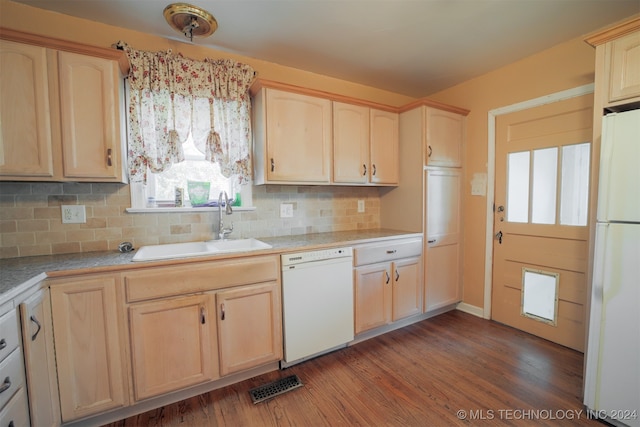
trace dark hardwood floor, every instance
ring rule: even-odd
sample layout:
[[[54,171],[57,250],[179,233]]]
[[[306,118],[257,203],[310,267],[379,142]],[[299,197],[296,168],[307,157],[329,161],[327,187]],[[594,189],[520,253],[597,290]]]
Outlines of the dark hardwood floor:
[[[261,376],[171,405],[114,423],[108,426],[331,426],[500,426],[504,425],[569,426],[603,426],[600,422],[588,418],[581,403],[583,354],[491,321],[484,320],[458,311],[453,311],[286,369]],[[304,386],[254,405],[248,391],[254,387],[293,374],[298,375]]]

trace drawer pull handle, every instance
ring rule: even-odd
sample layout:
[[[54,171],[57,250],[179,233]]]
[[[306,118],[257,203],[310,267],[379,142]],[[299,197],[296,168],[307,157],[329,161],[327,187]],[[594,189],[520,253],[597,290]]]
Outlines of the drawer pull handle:
[[[7,343],[6,338],[5,340],[4,338],[0,340],[0,350],[1,350],[7,347],[8,344]]]
[[[4,380],[3,384],[0,387],[0,393],[1,393],[7,390],[11,387],[12,384],[9,376],[7,376]]]
[[[201,324],[205,324],[206,323],[205,312],[204,307],[201,307],[200,310]]]
[[[397,250],[387,250],[386,253],[389,254],[393,254],[397,252]]]
[[[395,270],[396,274],[395,281],[398,282],[400,276],[398,271],[396,268],[396,272]]]
[[[224,304],[221,304],[221,320],[225,320],[225,308]]]
[[[436,239],[432,239],[434,240],[428,240],[428,242],[429,244],[437,242],[436,241]]]
[[[363,175],[364,176],[366,176],[367,172],[367,169],[366,164],[363,164],[363,170],[364,168]]]
[[[432,149],[431,145],[428,145],[428,157],[430,158],[432,154]]]
[[[377,171],[376,166],[375,164],[372,164],[372,175],[375,176]]]
[[[275,168],[275,163],[273,158],[271,158],[270,161],[271,168],[271,172],[274,172]]]
[[[37,328],[37,329],[30,339],[34,342],[41,329],[41,325],[40,323],[34,315],[32,315],[31,317],[30,315],[30,320],[36,324]]]
[[[108,149],[107,150],[107,166],[111,167],[112,165],[112,149],[110,148]]]

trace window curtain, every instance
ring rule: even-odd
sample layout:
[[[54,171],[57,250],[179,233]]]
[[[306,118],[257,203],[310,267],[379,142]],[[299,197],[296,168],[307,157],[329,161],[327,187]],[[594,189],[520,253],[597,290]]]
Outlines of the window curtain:
[[[155,173],[165,171],[173,164],[184,160],[182,145],[191,134],[195,145],[209,161],[218,163],[224,177],[237,176],[239,183],[245,183],[251,179],[251,133],[249,88],[254,79],[254,71],[250,66],[228,59],[218,60],[206,59],[202,61],[193,60],[171,52],[148,52],[135,50],[120,41],[119,45],[126,53],[130,63],[129,84],[129,138],[128,155],[129,177],[132,182],[146,182],[148,170]]]

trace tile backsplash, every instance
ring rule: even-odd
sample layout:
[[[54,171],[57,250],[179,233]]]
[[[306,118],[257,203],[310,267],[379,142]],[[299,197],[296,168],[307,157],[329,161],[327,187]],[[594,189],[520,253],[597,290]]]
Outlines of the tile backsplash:
[[[196,211],[156,213],[126,213],[126,209],[130,207],[129,185],[101,183],[29,183],[1,182],[0,187],[0,258],[110,250],[116,250],[120,242],[129,241],[136,247],[151,244],[213,239],[217,231],[218,211]],[[256,209],[251,211],[238,211],[223,218],[225,225],[234,224],[233,238],[284,236],[320,232],[380,228],[380,207],[379,188],[371,187],[288,186],[253,186],[253,203]],[[86,205],[86,224],[63,224],[60,205]],[[293,204],[293,218],[280,218],[280,205],[284,202]],[[358,200],[365,200],[365,213],[357,213]]]

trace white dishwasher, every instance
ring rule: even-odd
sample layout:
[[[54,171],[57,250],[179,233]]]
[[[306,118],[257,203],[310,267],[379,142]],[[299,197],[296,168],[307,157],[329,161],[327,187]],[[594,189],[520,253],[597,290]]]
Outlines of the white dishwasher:
[[[352,247],[342,247],[281,255],[282,266],[284,346],[284,360],[280,366],[287,367],[343,346],[354,338],[354,300],[353,277],[353,260]]]

